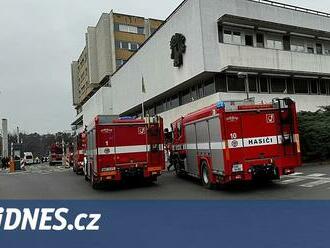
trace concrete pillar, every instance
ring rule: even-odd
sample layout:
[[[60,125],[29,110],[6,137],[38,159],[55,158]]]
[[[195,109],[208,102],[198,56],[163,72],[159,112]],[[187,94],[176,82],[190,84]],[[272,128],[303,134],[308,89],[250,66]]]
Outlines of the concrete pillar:
[[[8,120],[6,119],[2,119],[2,141],[3,147],[2,151],[3,157],[8,157],[9,154],[8,149]]]

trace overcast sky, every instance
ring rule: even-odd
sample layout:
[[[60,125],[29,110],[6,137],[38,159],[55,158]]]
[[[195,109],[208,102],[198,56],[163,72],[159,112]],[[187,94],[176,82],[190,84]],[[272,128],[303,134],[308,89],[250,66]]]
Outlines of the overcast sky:
[[[24,132],[34,132],[47,133],[68,130],[75,114],[72,107],[70,62],[79,56],[84,44],[84,36],[87,26],[95,26],[102,12],[108,12],[112,9],[118,12],[161,19],[165,19],[179,4],[183,0],[53,0],[0,0],[0,21],[1,25],[0,44],[0,118],[9,118],[10,131],[19,126]],[[282,2],[319,10],[330,12],[330,2],[323,0],[283,0]]]

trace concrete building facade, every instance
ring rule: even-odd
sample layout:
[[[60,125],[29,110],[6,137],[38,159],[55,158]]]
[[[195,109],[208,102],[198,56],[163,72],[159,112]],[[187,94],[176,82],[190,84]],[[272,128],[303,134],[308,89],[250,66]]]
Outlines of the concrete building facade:
[[[106,110],[112,108],[112,114],[131,115],[141,115],[141,105],[143,101],[147,115],[161,114],[164,118],[166,126],[182,115],[206,106],[220,100],[246,99],[247,92],[258,101],[269,101],[277,97],[291,97],[296,101],[299,110],[316,111],[319,106],[330,105],[330,14],[264,0],[186,0],[169,16],[164,25],[116,72],[110,78],[109,98],[111,96],[111,106],[105,106]],[[180,45],[181,49],[171,49],[172,41],[175,48]],[[85,118],[84,123],[88,124],[91,120]],[[146,90],[142,92],[142,83]],[[91,116],[103,113],[95,112]]]
[[[140,46],[163,22],[159,20],[149,19],[142,17],[131,16],[112,12],[102,14],[96,26],[87,28],[87,32],[85,36],[86,41],[86,45],[83,50],[77,61],[73,61],[71,65],[72,79],[73,104],[77,110],[78,115],[82,112],[84,104],[98,91],[100,87],[105,85],[109,81],[109,77],[120,67],[137,51]]]

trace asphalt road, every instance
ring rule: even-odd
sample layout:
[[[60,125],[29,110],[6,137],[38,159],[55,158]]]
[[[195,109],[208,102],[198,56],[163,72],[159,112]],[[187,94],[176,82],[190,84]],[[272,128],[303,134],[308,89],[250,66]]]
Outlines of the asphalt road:
[[[75,175],[71,169],[67,169],[63,167],[50,167],[47,165],[38,165],[29,167],[27,172],[20,172],[11,174],[0,171],[0,199],[13,200],[27,199],[34,200],[312,200],[330,200],[330,165],[321,165],[307,166],[300,168],[295,175],[284,177],[281,181],[277,181],[261,185],[249,184],[233,185],[224,189],[210,190],[203,188],[198,181],[191,179],[185,179],[177,178],[172,172],[163,174],[159,179],[158,183],[149,186],[138,183],[107,187],[101,190],[96,190],[92,189],[89,183],[84,180],[84,177]]]

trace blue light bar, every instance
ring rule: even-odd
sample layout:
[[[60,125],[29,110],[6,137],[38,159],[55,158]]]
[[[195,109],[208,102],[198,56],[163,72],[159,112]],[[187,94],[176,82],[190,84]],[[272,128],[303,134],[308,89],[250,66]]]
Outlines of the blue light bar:
[[[225,108],[225,102],[221,101],[220,101],[216,103],[216,107],[219,109],[221,109]]]

